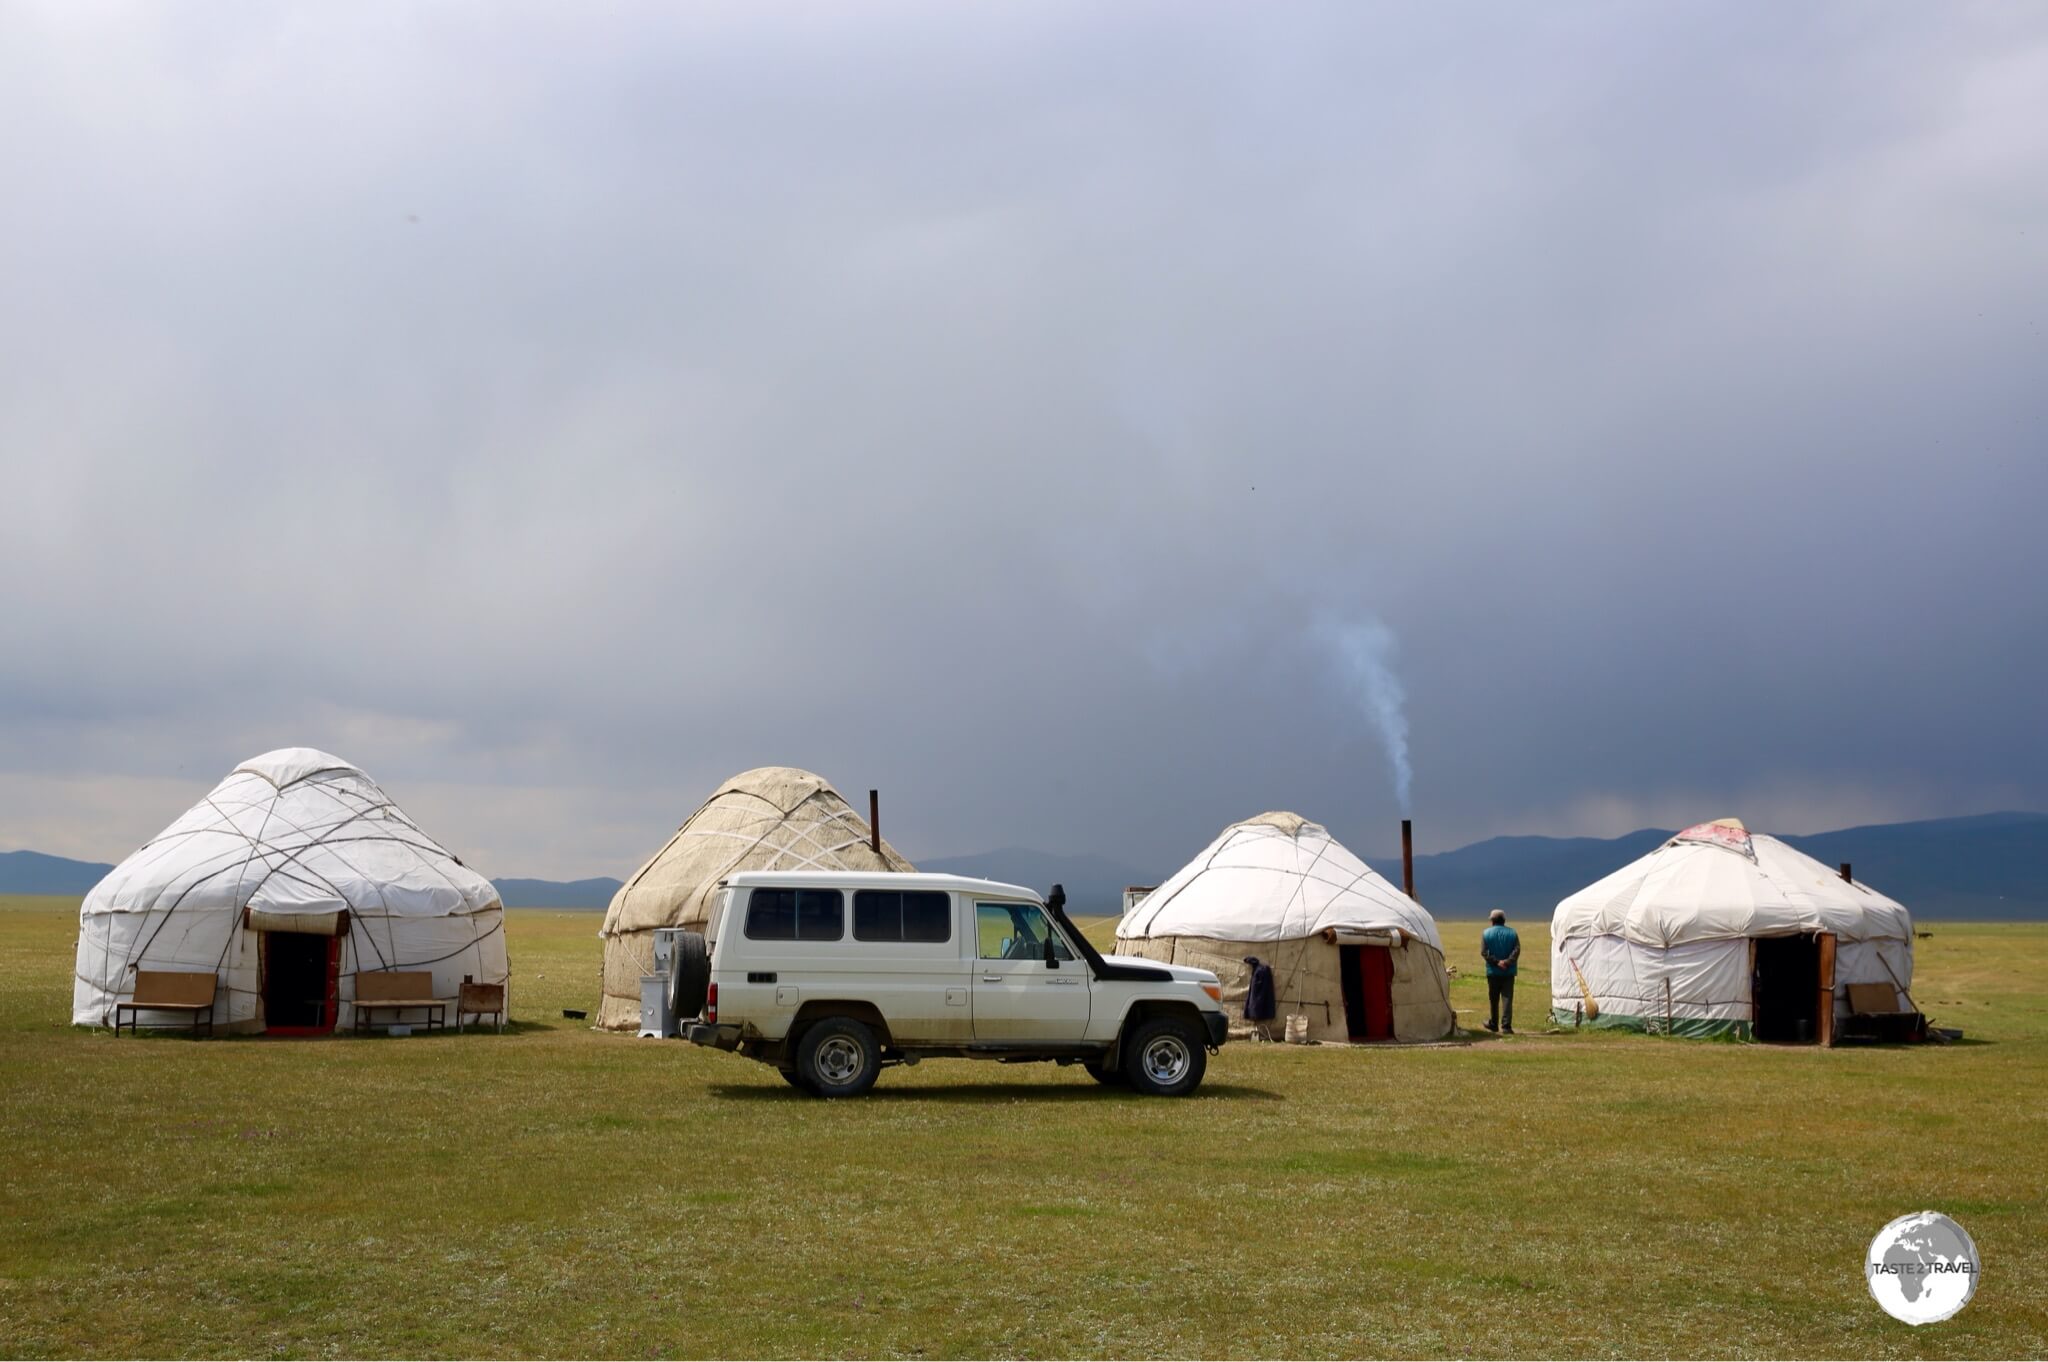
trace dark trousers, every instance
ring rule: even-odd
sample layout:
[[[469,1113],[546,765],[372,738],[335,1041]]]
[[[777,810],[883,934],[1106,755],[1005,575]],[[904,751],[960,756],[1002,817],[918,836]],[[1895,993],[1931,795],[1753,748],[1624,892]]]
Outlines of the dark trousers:
[[[1487,979],[1489,1004],[1490,1025],[1512,1031],[1512,1008],[1514,981],[1513,976],[1503,976],[1489,975]]]

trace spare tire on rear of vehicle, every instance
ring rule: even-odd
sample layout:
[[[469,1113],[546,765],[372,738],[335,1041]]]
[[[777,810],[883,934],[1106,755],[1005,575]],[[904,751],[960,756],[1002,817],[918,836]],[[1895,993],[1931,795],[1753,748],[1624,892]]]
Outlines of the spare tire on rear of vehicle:
[[[709,954],[704,936],[696,932],[682,932],[676,936],[672,963],[674,996],[677,1017],[686,1020],[700,1017],[705,1006],[710,978]]]

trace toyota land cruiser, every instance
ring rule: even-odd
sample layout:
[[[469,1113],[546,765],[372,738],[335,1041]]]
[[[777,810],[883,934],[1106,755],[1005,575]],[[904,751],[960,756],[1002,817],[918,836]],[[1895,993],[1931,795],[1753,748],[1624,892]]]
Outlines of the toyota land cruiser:
[[[745,872],[723,883],[702,937],[687,933],[678,944],[672,977],[688,1040],[770,1063],[792,1084],[821,1097],[853,1096],[869,1090],[883,1067],[943,1057],[1080,1064],[1095,1079],[1155,1095],[1184,1095],[1195,1090],[1227,1032],[1217,976],[1209,971],[1099,953],[1067,917],[1060,885],[1045,899],[1023,887],[950,875],[846,872]]]

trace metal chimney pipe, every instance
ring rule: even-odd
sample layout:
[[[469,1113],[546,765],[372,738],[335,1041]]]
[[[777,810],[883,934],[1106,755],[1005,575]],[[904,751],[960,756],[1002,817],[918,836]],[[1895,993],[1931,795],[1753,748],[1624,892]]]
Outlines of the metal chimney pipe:
[[[870,845],[872,850],[878,857],[881,853],[881,839],[879,829],[879,799],[878,790],[870,788],[869,798]]]
[[[1401,822],[1403,877],[1404,890],[1411,900],[1415,899],[1413,850],[1412,819],[1403,818]]]
[[[1851,863],[1847,862],[1840,863],[1840,875],[1843,881],[1848,882],[1853,882],[1851,871]]]

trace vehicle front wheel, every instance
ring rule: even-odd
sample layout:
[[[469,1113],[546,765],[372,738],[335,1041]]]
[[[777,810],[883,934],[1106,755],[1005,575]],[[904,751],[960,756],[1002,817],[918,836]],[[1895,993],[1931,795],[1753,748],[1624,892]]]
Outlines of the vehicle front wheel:
[[[784,1081],[800,1090],[808,1092],[808,1087],[801,1075],[796,1069],[790,1069],[778,1068],[778,1072]]]
[[[1124,1073],[1133,1088],[1143,1094],[1161,1096],[1181,1096],[1193,1092],[1205,1075],[1207,1054],[1205,1042],[1192,1024],[1173,1017],[1158,1017],[1141,1023],[1124,1042]]]
[[[846,1017],[831,1017],[816,1022],[805,1031],[799,1049],[798,1084],[821,1097],[852,1097],[866,1092],[875,1083],[880,1067],[880,1052],[872,1030],[862,1022]]]

